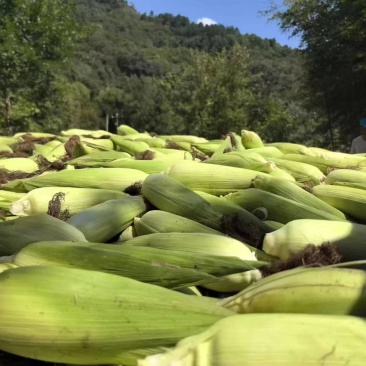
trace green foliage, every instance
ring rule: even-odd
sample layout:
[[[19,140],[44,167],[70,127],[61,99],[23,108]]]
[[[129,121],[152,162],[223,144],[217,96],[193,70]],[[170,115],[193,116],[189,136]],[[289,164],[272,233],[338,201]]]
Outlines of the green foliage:
[[[310,0],[305,2],[298,0],[284,0],[284,8],[273,7],[271,13],[273,18],[279,20],[283,29],[301,37],[304,55],[308,72],[308,84],[311,90],[313,106],[324,113],[322,131],[329,131],[334,148],[349,143],[351,137],[358,133],[358,120],[366,114],[365,98],[366,82],[366,51],[364,46],[366,39],[366,2],[361,0]]]
[[[76,23],[72,15],[73,1],[56,0],[52,1],[42,0],[35,1],[21,0],[2,0],[0,7],[0,78],[1,82],[0,87],[1,98],[11,100],[20,104],[15,107],[16,114],[12,116],[8,115],[8,122],[25,125],[29,117],[38,113],[41,108],[40,101],[42,103],[52,95],[52,86],[54,68],[72,55],[74,42],[77,38]],[[29,111],[24,113],[24,108]]]
[[[225,50],[214,56],[198,51],[192,51],[192,63],[177,72],[173,73],[166,78],[166,88],[169,92],[169,96],[176,115],[189,122],[186,126],[184,133],[202,135],[211,138],[216,138],[232,130],[238,130],[247,123],[246,105],[251,93],[247,87],[249,79],[248,66],[249,53],[241,46],[236,45],[230,50]]]

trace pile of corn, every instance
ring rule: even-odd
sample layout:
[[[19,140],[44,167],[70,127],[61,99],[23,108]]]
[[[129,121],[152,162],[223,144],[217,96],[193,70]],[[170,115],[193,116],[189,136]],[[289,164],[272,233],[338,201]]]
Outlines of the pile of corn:
[[[59,136],[43,133],[30,133],[0,138],[0,350],[30,359],[69,365],[211,366],[262,365],[364,365],[366,355],[366,156],[341,153],[290,143],[265,144],[255,132],[243,130],[240,135],[231,132],[220,141],[187,135],[153,136],[121,124],[117,134],[75,129],[61,132]],[[323,252],[322,263],[317,262]]]

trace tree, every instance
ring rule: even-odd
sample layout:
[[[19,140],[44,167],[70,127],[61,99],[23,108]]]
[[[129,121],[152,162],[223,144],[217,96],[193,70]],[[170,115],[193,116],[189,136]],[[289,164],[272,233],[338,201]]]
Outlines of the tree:
[[[357,126],[359,118],[365,115],[366,111],[365,97],[366,83],[366,2],[362,0],[310,0],[306,1],[296,0],[283,0],[284,9],[274,5],[270,11],[272,18],[279,21],[282,29],[289,31],[293,34],[301,37],[303,52],[306,58],[309,75],[308,82],[313,97],[314,109],[323,110],[325,115],[323,129],[328,131],[333,147],[338,147],[350,140],[350,135],[358,132]]]
[[[247,86],[249,81],[248,68],[248,51],[240,45],[236,45],[230,50],[224,50],[215,56],[197,51],[192,51],[192,63],[183,69],[169,75],[166,80],[165,87],[170,96],[172,107],[176,115],[185,121],[185,133],[197,134],[212,138],[216,138],[233,130],[237,130],[247,122],[246,105],[250,98],[250,92]]]
[[[1,0],[0,5],[0,94],[7,107],[5,113],[5,126],[15,128],[12,124],[11,105],[12,100],[25,100],[40,110],[37,116],[41,117],[44,104],[50,99],[54,91],[53,83],[56,69],[72,56],[75,43],[78,39],[80,34],[75,20],[73,16],[73,10],[75,5],[73,0],[55,0],[51,1],[45,0]],[[14,104],[14,111],[18,104]]]

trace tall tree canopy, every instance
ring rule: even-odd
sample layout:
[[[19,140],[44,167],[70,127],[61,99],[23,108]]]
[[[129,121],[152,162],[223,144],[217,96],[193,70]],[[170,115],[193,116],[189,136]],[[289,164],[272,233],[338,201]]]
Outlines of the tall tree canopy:
[[[53,83],[55,76],[55,68],[60,66],[64,61],[72,55],[73,48],[79,34],[75,18],[73,16],[73,11],[75,4],[73,0],[1,0],[0,6],[0,90],[3,107],[5,106],[5,123],[9,124],[10,120],[21,123],[37,114],[44,113],[46,103],[53,94]],[[11,104],[15,99],[14,115],[11,114]],[[18,117],[18,121],[14,121],[14,117]]]
[[[358,132],[358,120],[366,115],[366,105],[365,101],[366,81],[366,2],[362,0],[284,0],[282,6],[274,5],[270,12],[273,18],[279,21],[283,29],[301,37],[303,52],[306,58],[309,75],[308,84],[313,92],[312,103],[325,111],[325,117],[323,121],[324,130],[328,130],[334,146],[338,146],[349,141],[350,137]]]

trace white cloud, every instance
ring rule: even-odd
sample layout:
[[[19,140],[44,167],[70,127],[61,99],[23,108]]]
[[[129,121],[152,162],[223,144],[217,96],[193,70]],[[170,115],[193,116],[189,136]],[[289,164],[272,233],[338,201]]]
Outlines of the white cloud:
[[[209,25],[214,25],[218,23],[214,20],[206,17],[202,17],[204,18],[201,18],[197,20],[197,24],[202,23],[204,26]]]

